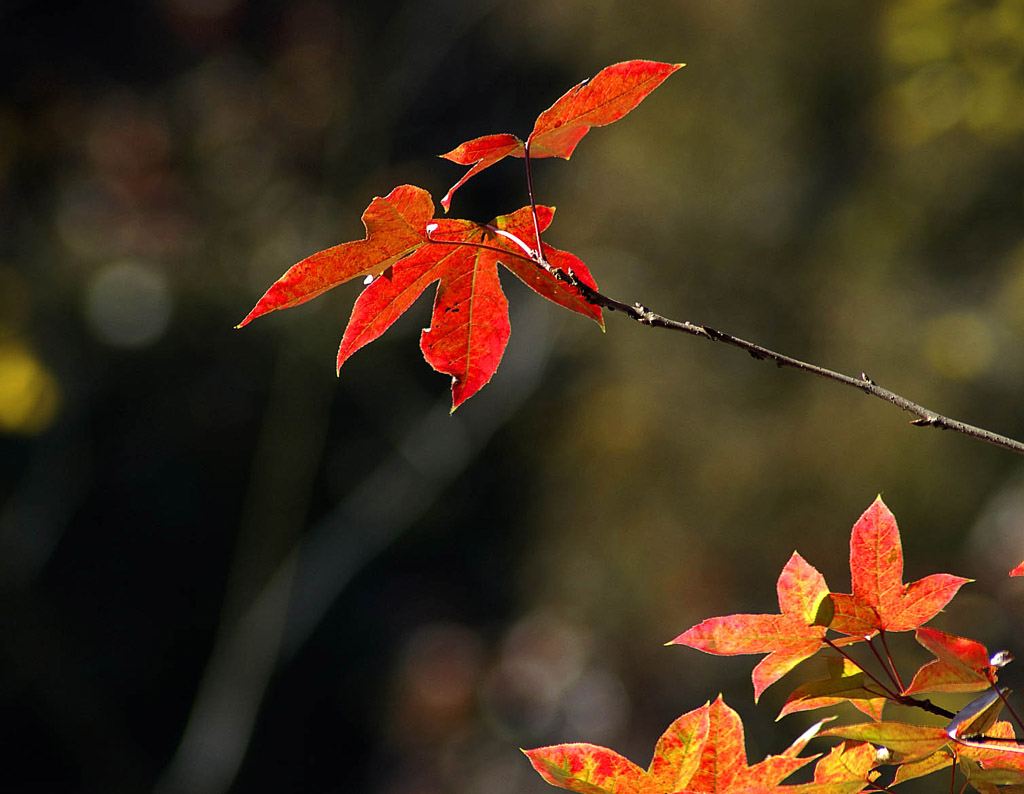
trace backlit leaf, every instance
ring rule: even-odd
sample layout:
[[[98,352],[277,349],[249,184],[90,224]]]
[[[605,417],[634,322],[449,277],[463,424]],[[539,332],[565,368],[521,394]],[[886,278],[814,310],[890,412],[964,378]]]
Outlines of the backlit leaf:
[[[825,628],[814,623],[820,607],[829,594],[823,576],[794,551],[779,578],[776,589],[782,614],[774,615],[738,614],[707,619],[672,640],[670,644],[680,644],[718,655],[732,655],[762,653],[768,654],[754,669],[752,676],[756,701],[766,688],[787,673],[800,662],[816,653],[822,646]]]
[[[539,774],[552,785],[587,794],[654,794],[684,790],[699,766],[709,730],[709,704],[681,716],[668,727],[657,743],[651,763],[647,771],[609,749],[589,744],[563,744],[523,751]]]
[[[915,637],[919,643],[936,655],[937,659],[926,664],[918,670],[904,694],[915,694],[923,692],[972,692],[987,688],[996,678],[995,668],[990,665],[990,654],[984,645],[973,640],[949,634],[930,628],[923,627],[916,630]]]
[[[832,594],[835,613],[830,628],[844,634],[859,636],[869,636],[881,630],[895,632],[912,630],[932,619],[952,598],[963,584],[971,580],[946,574],[931,575],[908,585],[903,584],[903,552],[895,518],[879,496],[856,523],[851,534],[850,555],[852,594]]]
[[[581,283],[597,288],[586,266],[574,255],[545,246],[548,268],[529,258],[520,243],[536,234],[529,206],[486,225],[464,220],[433,219],[433,202],[426,190],[408,185],[394,189],[386,198],[375,198],[362,216],[367,236],[362,240],[339,245],[311,256],[291,268],[267,291],[240,326],[269,311],[296,306],[356,277],[368,277],[370,282],[357,299],[337,355],[338,370],[352,354],[384,333],[432,284],[437,283],[430,327],[421,334],[421,347],[425,360],[436,370],[452,377],[453,410],[488,383],[500,363],[510,334],[508,304],[498,278],[498,264],[502,264],[541,296],[603,325],[601,310],[584,300],[577,289],[552,275],[551,266],[572,272]],[[549,226],[554,215],[551,207],[537,206],[537,219],[541,232]]]
[[[827,658],[826,662],[829,678],[809,682],[800,686],[790,694],[778,717],[780,719],[787,714],[835,705],[844,702],[849,703],[876,721],[880,721],[883,708],[886,698],[877,685],[867,677],[863,670],[851,660],[843,658]]]
[[[904,763],[916,761],[928,757],[950,741],[944,729],[932,726],[917,725],[899,722],[873,722],[835,727],[822,732],[821,736],[832,736],[884,746],[891,752],[893,762]]]
[[[593,77],[573,87],[537,118],[533,130],[525,143],[512,134],[493,134],[470,140],[441,156],[458,164],[471,166],[470,170],[450,189],[441,202],[446,212],[456,190],[472,177],[508,156],[525,157],[527,143],[531,158],[557,157],[569,159],[576,146],[592,127],[608,125],[622,118],[632,110],[670,75],[685,65],[635,60],[608,66]]]

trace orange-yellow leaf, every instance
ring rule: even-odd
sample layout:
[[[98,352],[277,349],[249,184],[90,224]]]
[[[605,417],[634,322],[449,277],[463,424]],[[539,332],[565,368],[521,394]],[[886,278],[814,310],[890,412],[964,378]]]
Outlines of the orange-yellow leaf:
[[[590,744],[563,744],[524,751],[537,771],[552,785],[587,794],[662,794],[686,789],[701,760],[709,729],[709,704],[681,716],[672,723],[657,742],[653,758],[647,772],[610,749]]]
[[[896,770],[893,782],[898,783],[924,776],[949,767],[953,762],[953,756],[944,750],[917,761],[901,764]]]
[[[1005,721],[998,721],[986,731],[986,740],[967,744],[959,742],[952,745],[963,770],[972,783],[981,779],[994,784],[1000,782],[999,773],[1003,776],[1001,783],[1024,782],[1024,746],[1017,743],[1012,725]]]
[[[685,792],[689,794],[711,794],[742,791],[773,792],[780,782],[817,756],[799,758],[792,754],[772,756],[753,766],[747,766],[743,727],[739,717],[719,696],[715,701],[685,714],[673,722],[658,741],[652,761],[647,772],[610,749],[588,744],[564,744],[524,751],[534,767],[546,781],[556,786],[585,794],[668,794],[672,792]],[[831,794],[823,788],[816,794]],[[856,788],[836,790],[854,792]]]
[[[927,757],[951,741],[942,728],[896,722],[874,722],[834,727],[822,732],[821,736],[833,736],[858,741],[868,742],[886,747],[891,753],[890,763],[906,763],[916,761]]]
[[[637,794],[641,789],[640,781],[645,773],[642,769],[614,751],[595,745],[583,743],[572,743],[539,748],[524,751],[533,766],[543,779],[552,785],[585,794]]]
[[[854,525],[850,543],[850,558],[852,594],[832,594],[835,613],[830,628],[846,635],[868,636],[878,631],[908,631],[917,628],[937,615],[968,579],[946,574],[936,574],[906,585],[902,582],[904,561],[899,533],[895,518],[879,496]]]
[[[699,767],[685,790],[695,792],[724,792],[759,786],[770,787],[777,785],[795,771],[812,761],[814,757],[770,756],[752,766],[747,765],[743,726],[739,716],[734,710],[727,706],[720,695],[709,707],[709,728],[707,741],[704,746]]]
[[[845,658],[827,658],[826,663],[830,678],[809,682],[800,686],[790,694],[777,719],[792,713],[830,706],[846,701],[876,721],[880,721],[886,697],[879,689],[853,661]]]
[[[670,644],[683,644],[715,655],[732,655],[762,653],[768,654],[754,669],[752,676],[756,701],[764,690],[803,660],[812,656],[822,647],[825,627],[814,623],[819,609],[829,594],[823,576],[794,551],[779,578],[777,588],[781,614],[773,615],[738,614],[707,619],[672,640]]]

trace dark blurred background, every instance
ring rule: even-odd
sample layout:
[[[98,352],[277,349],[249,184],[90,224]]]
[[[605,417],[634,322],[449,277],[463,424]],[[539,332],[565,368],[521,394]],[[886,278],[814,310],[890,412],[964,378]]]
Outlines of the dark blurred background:
[[[576,82],[615,61],[638,58],[689,62],[625,121],[589,135],[571,161],[536,164],[539,200],[561,207],[547,240],[582,256],[606,293],[874,380],[940,411],[1021,438],[1024,419],[1024,0],[738,3],[705,0],[272,2],[268,0],[54,3],[5,1],[0,9],[0,748],[5,791],[501,793],[548,791],[516,748],[578,739],[610,745],[646,766],[655,739],[673,718],[722,692],[747,721],[750,758],[783,750],[812,717],[773,718],[800,671],[751,704],[750,657],[720,660],[664,643],[708,615],[777,611],[774,580],[795,547],[825,574],[833,590],[848,590],[847,547],[850,526],[880,491],[902,525],[908,581],[939,570],[977,578],[933,625],[1022,653],[1024,589],[1005,572],[1024,556],[1024,466],[1011,454],[952,434],[911,428],[898,410],[850,390],[757,363],[743,353],[609,317],[607,334],[507,282],[513,312],[510,350],[492,383],[451,417],[447,380],[424,365],[416,344],[429,299],[334,377],[333,358],[359,284],[233,331],[266,287],[297,259],[363,233],[358,217],[371,198],[407,181],[441,196],[462,170],[435,157],[477,134],[529,131],[536,115]],[[458,193],[452,214],[482,221],[526,203],[517,160],[487,171]],[[908,670],[928,656],[904,643],[899,657]]]

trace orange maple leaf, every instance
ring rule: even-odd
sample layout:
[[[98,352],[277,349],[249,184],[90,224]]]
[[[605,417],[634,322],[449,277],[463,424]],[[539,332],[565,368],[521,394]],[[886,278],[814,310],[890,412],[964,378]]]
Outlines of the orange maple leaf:
[[[738,714],[724,703],[721,694],[715,701],[685,714],[673,722],[658,741],[651,764],[646,771],[614,751],[597,745],[577,743],[556,745],[523,751],[539,774],[552,785],[585,794],[665,794],[669,792],[686,792],[690,794],[711,794],[774,786],[816,757],[796,757],[807,741],[800,740],[781,755],[773,755],[752,766],[748,766],[745,752],[743,726]]]
[[[583,743],[560,744],[523,751],[539,774],[551,785],[586,794],[658,794],[684,790],[700,765],[702,751],[708,739],[710,723],[709,706],[705,705],[674,720],[658,740],[650,766],[646,771],[614,751],[604,747]]]
[[[868,637],[880,631],[911,631],[932,619],[952,598],[962,585],[972,580],[947,574],[934,574],[907,585],[903,584],[904,559],[896,520],[879,496],[854,525],[850,543],[850,559],[852,594],[831,594],[835,613],[829,628],[849,636]]]
[[[819,614],[829,594],[824,577],[795,551],[778,578],[777,591],[781,614],[739,614],[710,618],[691,628],[668,643],[686,645],[715,655],[732,655],[766,653],[766,657],[754,668],[752,675],[756,701],[765,689],[787,673],[800,662],[813,655],[821,648],[826,629],[819,621]]]

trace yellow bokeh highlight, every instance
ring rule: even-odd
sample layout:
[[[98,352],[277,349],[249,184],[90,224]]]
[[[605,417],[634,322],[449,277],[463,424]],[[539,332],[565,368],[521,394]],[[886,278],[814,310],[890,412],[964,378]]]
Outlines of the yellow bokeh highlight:
[[[56,416],[59,403],[59,388],[55,377],[30,350],[18,343],[8,342],[0,345],[0,432],[33,435],[43,432],[50,426]]]
[[[893,83],[881,106],[881,117],[888,138],[899,147],[915,147],[961,124],[980,137],[998,142],[1024,132],[1024,0],[1001,0],[995,3],[952,3],[941,0],[897,0],[887,6],[880,20],[881,49],[894,69]]]
[[[925,334],[925,356],[931,367],[940,374],[953,380],[970,380],[984,373],[990,366],[996,354],[996,342],[992,328],[982,315],[971,311],[953,311],[939,316],[928,324]]]

